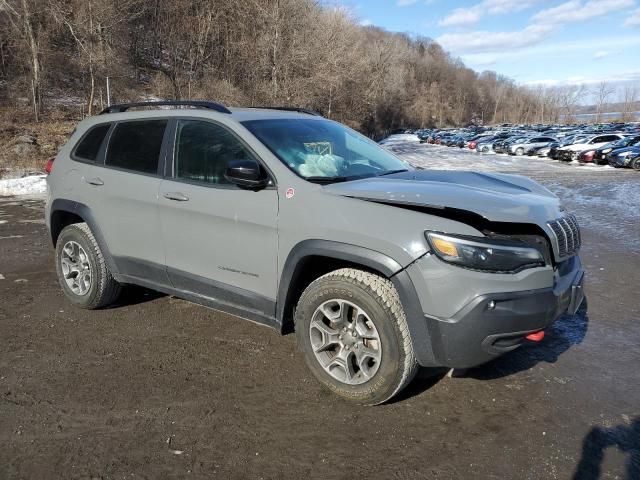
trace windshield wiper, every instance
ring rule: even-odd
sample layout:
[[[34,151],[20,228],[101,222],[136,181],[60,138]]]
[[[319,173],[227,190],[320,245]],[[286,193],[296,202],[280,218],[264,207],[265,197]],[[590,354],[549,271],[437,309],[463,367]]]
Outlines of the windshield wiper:
[[[350,180],[350,177],[342,176],[310,176],[308,177],[302,177],[306,180],[310,182],[323,184],[326,183],[331,183],[344,182]]]
[[[399,173],[410,171],[407,169],[398,169],[396,170],[392,170],[384,172],[377,175],[375,176],[384,176]]]

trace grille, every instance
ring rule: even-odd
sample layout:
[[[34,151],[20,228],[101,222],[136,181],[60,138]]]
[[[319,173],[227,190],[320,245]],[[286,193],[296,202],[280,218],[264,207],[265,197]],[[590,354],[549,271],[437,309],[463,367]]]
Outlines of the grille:
[[[573,255],[580,249],[581,243],[580,229],[577,221],[574,215],[571,214],[548,223],[548,225],[553,232],[557,250],[558,257],[561,258]]]
[[[560,151],[559,154],[559,159],[562,160],[567,161],[571,161],[573,158],[573,153],[575,152],[569,151]]]

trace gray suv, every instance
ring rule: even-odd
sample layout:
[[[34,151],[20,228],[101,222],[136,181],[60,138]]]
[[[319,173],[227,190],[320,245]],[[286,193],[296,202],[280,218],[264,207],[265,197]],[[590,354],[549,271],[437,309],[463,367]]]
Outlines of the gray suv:
[[[101,114],[82,121],[49,168],[46,220],[56,252],[56,265],[61,287],[72,303],[91,310],[112,304],[125,284],[140,285],[274,327],[284,333],[294,331],[308,367],[321,383],[343,398],[362,404],[378,404],[390,399],[409,383],[419,367],[473,368],[544,334],[544,329],[565,312],[575,312],[583,301],[579,227],[574,216],[566,213],[552,193],[525,177],[491,173],[418,170],[351,129],[306,110],[281,108],[229,108],[214,102],[157,102],[111,106]]]

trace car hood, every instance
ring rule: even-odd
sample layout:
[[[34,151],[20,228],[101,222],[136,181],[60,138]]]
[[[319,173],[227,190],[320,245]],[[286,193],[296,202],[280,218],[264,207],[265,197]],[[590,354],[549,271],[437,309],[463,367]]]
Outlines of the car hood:
[[[562,216],[558,198],[542,186],[525,177],[505,174],[457,171],[418,170],[384,176],[331,184],[323,187],[327,193],[398,206],[422,207],[433,211],[436,216],[439,210],[453,209],[476,213],[489,221],[517,223],[536,223],[544,229],[547,222]]]
[[[598,148],[605,144],[595,144],[579,143],[577,144],[572,144],[561,147],[561,150],[572,151],[579,151],[587,149],[591,149]]]
[[[629,146],[631,147],[626,147],[615,149],[611,152],[612,156],[628,152],[640,152],[640,147],[636,146]]]

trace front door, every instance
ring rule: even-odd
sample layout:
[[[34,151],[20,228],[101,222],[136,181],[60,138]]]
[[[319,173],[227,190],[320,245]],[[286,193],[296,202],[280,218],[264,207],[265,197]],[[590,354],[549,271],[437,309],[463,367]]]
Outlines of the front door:
[[[167,271],[172,284],[177,289],[204,295],[221,303],[257,311],[273,317],[277,285],[277,227],[278,195],[274,185],[258,191],[243,189],[226,181],[224,174],[230,160],[260,160],[229,128],[210,121],[198,119],[182,119],[177,121],[173,149],[173,169],[161,184],[159,199],[162,234],[164,241]]]

